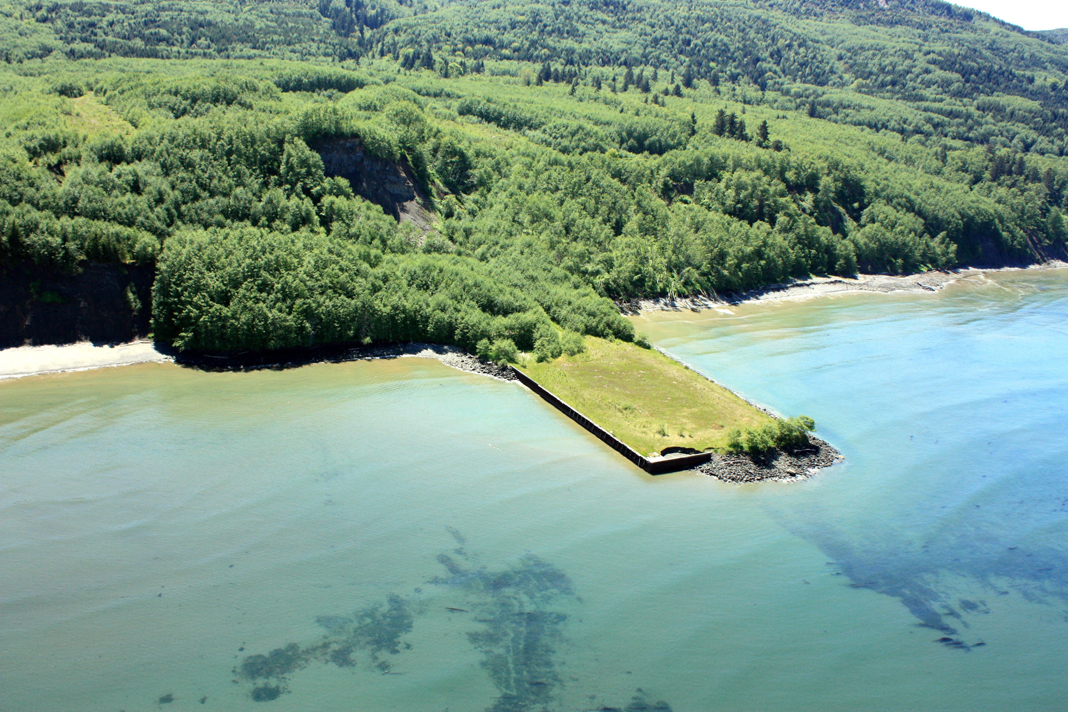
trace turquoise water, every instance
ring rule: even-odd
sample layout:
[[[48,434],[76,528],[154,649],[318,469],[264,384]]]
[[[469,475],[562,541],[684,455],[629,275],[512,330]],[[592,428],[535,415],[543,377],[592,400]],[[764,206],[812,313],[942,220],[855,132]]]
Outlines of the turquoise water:
[[[1061,709],[1068,703],[1063,663],[1068,653],[1068,437],[1068,273],[999,274],[995,282],[959,284],[935,295],[851,296],[639,319],[658,344],[747,396],[786,414],[807,413],[848,460],[804,483],[734,486],[689,473],[649,478],[524,389],[419,359],[327,365],[245,374],[210,374],[157,364],[0,382],[0,710],[501,710],[1002,710]]]

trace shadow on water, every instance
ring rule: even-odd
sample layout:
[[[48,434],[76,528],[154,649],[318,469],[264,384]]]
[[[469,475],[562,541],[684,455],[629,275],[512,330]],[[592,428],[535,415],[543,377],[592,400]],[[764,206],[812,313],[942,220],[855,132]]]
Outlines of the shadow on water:
[[[427,585],[451,589],[463,596],[464,608],[447,607],[447,611],[468,614],[454,619],[457,626],[469,626],[463,632],[468,643],[481,655],[481,666],[499,694],[485,712],[522,712],[558,709],[556,695],[561,683],[558,649],[568,641],[564,631],[569,617],[563,610],[570,602],[579,602],[569,577],[560,569],[532,554],[523,555],[513,566],[491,570],[465,551],[466,540],[460,532],[450,526],[447,530],[459,546],[436,557],[444,572],[427,580]],[[364,608],[351,615],[321,615],[315,620],[326,632],[319,641],[310,644],[290,643],[266,653],[246,656],[232,672],[251,687],[250,696],[256,702],[270,702],[288,691],[292,675],[312,665],[332,665],[343,668],[359,668],[362,660],[373,671],[388,675],[400,655],[413,648],[411,637],[417,618],[429,612],[419,587],[407,596],[390,594],[385,601]],[[606,712],[671,712],[671,706],[638,689],[629,703],[621,707],[602,706],[594,708]]]

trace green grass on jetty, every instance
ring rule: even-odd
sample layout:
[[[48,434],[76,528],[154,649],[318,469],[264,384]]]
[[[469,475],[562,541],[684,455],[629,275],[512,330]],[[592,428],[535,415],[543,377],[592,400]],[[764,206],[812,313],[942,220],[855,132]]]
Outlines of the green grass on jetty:
[[[628,343],[589,337],[586,341],[587,351],[574,356],[564,356],[548,362],[537,362],[531,358],[520,366],[525,373],[640,454],[647,456],[660,453],[666,447],[679,446],[701,450],[726,448],[729,430],[753,428],[769,422],[771,418],[731,392],[658,352]]]

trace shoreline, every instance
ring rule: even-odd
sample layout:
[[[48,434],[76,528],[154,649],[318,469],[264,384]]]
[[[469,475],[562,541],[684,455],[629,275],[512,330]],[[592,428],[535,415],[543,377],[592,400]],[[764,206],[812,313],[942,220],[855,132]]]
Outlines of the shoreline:
[[[175,358],[150,340],[137,340],[119,344],[98,345],[88,341],[71,344],[57,345],[25,346],[0,350],[0,381],[42,375],[90,370],[148,363],[160,363],[173,362]]]
[[[512,368],[485,361],[455,346],[420,343],[325,348],[277,353],[268,356],[250,353],[227,356],[204,354],[174,354],[163,346],[146,339],[117,345],[98,345],[88,342],[65,345],[26,346],[0,350],[0,382],[24,377],[82,371],[148,363],[165,363],[212,372],[242,372],[268,369],[281,370],[317,363],[337,363],[405,358],[432,358],[451,368],[526,386]],[[687,470],[735,484],[769,481],[791,482],[810,478],[821,470],[842,460],[840,453],[824,441],[811,437],[816,450],[789,452],[774,450],[761,457],[738,454],[709,453],[709,460]],[[774,417],[778,417],[766,408],[754,406]],[[683,367],[693,370],[691,366],[671,357]]]
[[[348,345],[287,350],[270,354],[244,353],[226,355],[175,353],[163,344],[140,340],[121,344],[99,345],[88,342],[64,345],[25,346],[0,350],[0,381],[32,376],[150,363],[168,363],[208,371],[246,371],[268,369],[282,370],[321,362],[338,363],[366,360],[387,360],[406,357],[431,358],[454,369],[507,381],[518,381],[511,368],[484,361],[456,346],[417,342],[368,346]],[[1067,262],[1056,260],[1040,264],[1020,267],[981,268],[969,267],[899,276],[862,274],[854,277],[810,277],[734,294],[704,294],[672,299],[665,297],[628,300],[616,303],[623,315],[635,316],[651,312],[720,310],[749,303],[796,301],[841,294],[872,293],[936,293],[949,285],[970,278],[982,278],[988,273],[1040,271],[1068,268]],[[689,470],[731,484],[804,481],[845,459],[833,446],[817,437],[810,436],[811,447],[793,451],[773,450],[761,455],[710,453],[710,460]],[[775,418],[773,411],[745,399],[749,403]],[[693,368],[673,356],[665,354],[688,369]]]
[[[287,351],[266,355],[249,353],[230,356],[174,353],[164,345],[146,339],[114,345],[100,345],[87,342],[59,345],[25,346],[0,350],[0,381],[36,376],[150,363],[169,363],[205,371],[243,371],[294,368],[315,363],[328,362],[335,363],[371,360],[386,360],[405,357],[431,358],[458,370],[508,381],[516,380],[510,370],[480,359],[455,346],[422,343],[394,344],[369,346],[323,347],[300,351]]]
[[[853,277],[838,277],[822,276],[799,279],[737,293],[714,293],[672,298],[668,297],[641,298],[617,301],[617,306],[624,315],[633,316],[659,311],[702,311],[706,309],[719,309],[746,304],[805,300],[825,296],[864,293],[890,294],[895,293],[935,293],[954,283],[972,277],[981,277],[988,273],[1043,271],[1068,268],[1068,263],[1058,260],[1021,267],[982,268],[966,267],[903,275],[860,274]]]
[[[318,363],[340,363],[360,361],[387,360],[410,357],[435,359],[444,365],[461,371],[512,382],[516,378],[509,368],[486,361],[456,346],[418,342],[364,346],[347,345],[314,347],[307,349],[289,349],[267,354],[250,352],[226,356],[207,354],[179,354],[173,359],[178,365],[207,371],[249,371],[269,369],[282,370]]]
[[[172,363],[211,371],[294,367],[323,361],[336,362],[414,357],[433,358],[450,367],[503,380],[515,380],[508,370],[482,360],[457,347],[419,342],[368,346],[349,345],[284,351],[267,356],[249,353],[226,356],[175,353],[165,345],[142,339],[118,344],[97,344],[86,341],[70,344],[14,347],[0,350],[0,381],[24,377],[148,363]],[[958,281],[991,273],[1062,269],[1068,268],[1068,262],[1054,260],[1041,264],[1017,267],[981,268],[969,267],[899,276],[862,274],[855,277],[811,277],[737,293],[705,294],[674,298],[658,297],[616,301],[617,306],[624,315],[636,316],[647,312],[718,309],[752,303],[804,300],[822,296],[857,293],[935,293]]]

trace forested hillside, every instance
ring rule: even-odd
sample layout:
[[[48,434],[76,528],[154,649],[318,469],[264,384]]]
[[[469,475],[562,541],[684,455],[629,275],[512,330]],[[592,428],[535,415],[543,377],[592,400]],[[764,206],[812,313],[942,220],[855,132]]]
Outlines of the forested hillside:
[[[610,299],[746,289],[812,273],[903,272],[968,264],[1021,263],[1064,254],[1068,228],[1068,46],[934,0],[797,0],[664,2],[619,0],[415,2],[0,2],[0,278],[31,266],[76,274],[87,260],[151,266],[157,274],[152,307],[156,336],[186,350],[271,349],[339,342],[433,340],[485,351],[508,343],[551,356],[570,332],[634,339]]]
[[[1068,28],[1062,28],[1058,29],[1040,32],[1039,34],[1057,43],[1063,44],[1068,42]]]

